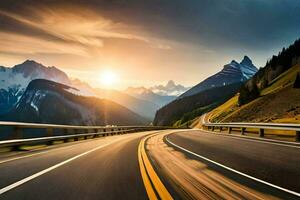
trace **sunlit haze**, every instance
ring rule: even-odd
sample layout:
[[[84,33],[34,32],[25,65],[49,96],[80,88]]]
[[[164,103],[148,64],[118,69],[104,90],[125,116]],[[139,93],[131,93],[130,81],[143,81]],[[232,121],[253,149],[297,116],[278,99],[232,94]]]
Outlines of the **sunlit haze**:
[[[298,37],[300,24],[299,15],[299,1],[286,1],[284,7],[281,0],[267,1],[258,0],[216,1],[195,0],[183,1],[178,0],[161,3],[154,1],[79,1],[75,0],[69,1],[22,1],[0,1],[0,49],[1,65],[11,67],[22,62],[27,59],[31,59],[48,66],[54,66],[66,72],[73,78],[79,78],[95,87],[101,87],[97,73],[105,70],[106,66],[112,66],[113,70],[118,72],[121,79],[110,86],[114,88],[124,89],[130,86],[152,86],[158,84],[164,84],[169,80],[178,80],[178,82],[187,86],[191,86],[220,70],[223,65],[234,59],[241,60],[244,55],[248,55],[256,66],[261,67],[265,65],[267,59],[277,52],[284,46],[288,45]],[[105,86],[107,82],[100,81]]]
[[[100,77],[100,81],[102,84],[102,86],[109,87],[113,87],[115,83],[116,85],[118,81],[118,77],[119,78],[117,74],[112,71],[107,70],[102,72],[101,71]]]

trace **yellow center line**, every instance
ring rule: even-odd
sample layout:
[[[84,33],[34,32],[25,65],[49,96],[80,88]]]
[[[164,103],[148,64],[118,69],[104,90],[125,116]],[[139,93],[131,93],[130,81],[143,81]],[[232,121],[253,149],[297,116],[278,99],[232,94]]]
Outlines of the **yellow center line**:
[[[153,188],[152,187],[151,183],[147,175],[145,167],[143,162],[142,157],[141,151],[142,147],[141,143],[140,142],[138,149],[138,158],[140,167],[140,171],[142,176],[143,182],[146,189],[147,194],[150,200],[157,200],[157,198]]]
[[[150,182],[150,179],[156,191],[159,195],[160,198],[164,200],[170,200],[174,199],[172,197],[156,173],[154,169],[149,160],[145,150],[145,141],[149,138],[153,136],[153,134],[142,139],[139,145],[138,154],[141,172],[143,180],[149,199],[157,199],[157,196],[153,197],[153,192],[155,196],[155,193],[152,186]],[[148,177],[149,174],[149,179]]]

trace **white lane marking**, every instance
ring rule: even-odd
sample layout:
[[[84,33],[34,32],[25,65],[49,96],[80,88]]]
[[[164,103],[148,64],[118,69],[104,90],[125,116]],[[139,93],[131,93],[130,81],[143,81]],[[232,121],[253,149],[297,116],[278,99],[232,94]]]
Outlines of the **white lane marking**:
[[[85,152],[73,157],[59,163],[46,169],[36,173],[28,177],[18,181],[5,187],[1,189],[0,190],[0,195],[27,182],[42,175],[55,169],[76,159],[88,154],[95,151],[100,149],[117,142],[118,141],[122,139],[121,137],[120,139],[113,141],[103,145],[101,145],[97,147]]]
[[[176,147],[199,158],[200,158],[214,164],[228,170],[243,176],[258,182],[272,187],[277,189],[291,194],[296,196],[300,197],[300,193],[294,192],[296,191],[289,190],[287,189],[273,184],[262,180],[251,176],[247,174],[241,172],[226,166],[217,162],[200,155],[197,154],[184,148],[180,146],[175,144],[168,139],[168,137],[166,137],[167,142]]]

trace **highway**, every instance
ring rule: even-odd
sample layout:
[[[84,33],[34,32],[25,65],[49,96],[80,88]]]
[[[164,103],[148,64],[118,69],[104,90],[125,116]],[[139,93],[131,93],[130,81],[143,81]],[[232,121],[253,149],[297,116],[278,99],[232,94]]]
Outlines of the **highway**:
[[[227,137],[201,131],[189,130],[167,130],[163,131],[151,131],[104,137],[54,145],[38,150],[16,153],[0,157],[0,199],[115,199],[299,199],[300,186],[300,150],[298,146],[283,145],[267,142],[263,142],[242,138]],[[269,185],[261,182],[256,180],[266,181]],[[248,175],[257,180],[244,176]]]
[[[144,133],[136,133],[124,135],[105,137],[98,139],[93,139],[80,142],[72,142],[58,147],[32,154],[32,156],[6,162],[0,161],[0,191],[0,199],[121,199],[147,199],[147,195],[139,171],[139,167],[137,153],[137,149],[141,138],[150,132]],[[8,186],[58,164],[83,153],[90,152],[86,154],[36,177],[22,184],[15,187],[8,187]],[[2,193],[5,187],[10,189],[4,193]],[[5,158],[8,160],[13,158]]]

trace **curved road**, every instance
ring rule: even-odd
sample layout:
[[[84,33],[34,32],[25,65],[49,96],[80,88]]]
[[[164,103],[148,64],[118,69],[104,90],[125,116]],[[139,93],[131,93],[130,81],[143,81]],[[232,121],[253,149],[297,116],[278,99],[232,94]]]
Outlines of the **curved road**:
[[[50,146],[39,150],[24,152],[0,158],[0,199],[120,199],[246,199],[299,199],[297,196],[246,177],[219,166],[211,161],[218,163],[230,168],[294,192],[299,192],[300,171],[298,167],[300,163],[300,151],[299,147],[256,141],[244,138],[228,137],[193,130],[185,131],[167,130],[169,131],[153,131],[106,137],[101,138]]]
[[[83,155],[62,165],[13,188],[0,195],[0,199],[10,199],[14,200],[27,199],[118,199],[147,199],[147,195],[139,171],[139,166],[137,156],[137,148],[141,138],[151,132],[137,133],[118,136],[112,136],[78,142],[74,142],[52,149],[39,152],[40,154],[33,153],[33,156],[11,161],[0,163],[0,189],[8,186],[58,164],[76,156]],[[90,153],[81,155],[86,152]]]
[[[300,170],[299,166],[300,162],[300,146],[296,146],[277,144],[270,142],[235,137],[231,137],[213,134],[200,131],[191,131],[187,132],[183,132],[175,133],[167,137],[172,142],[197,154],[205,157],[229,167],[252,176],[283,187],[300,192]]]

